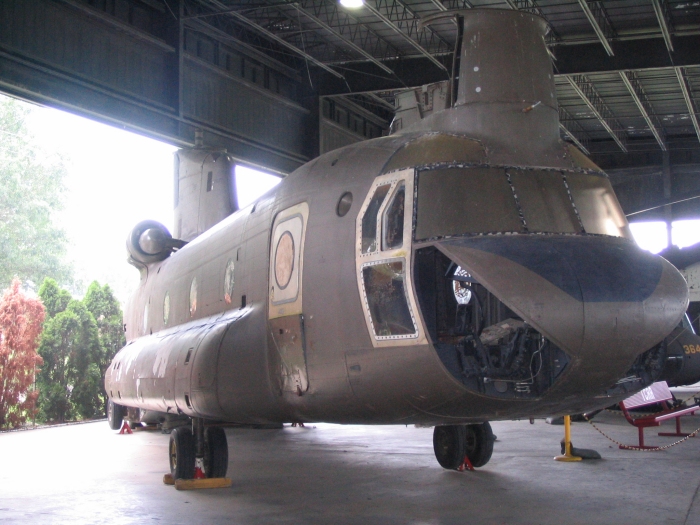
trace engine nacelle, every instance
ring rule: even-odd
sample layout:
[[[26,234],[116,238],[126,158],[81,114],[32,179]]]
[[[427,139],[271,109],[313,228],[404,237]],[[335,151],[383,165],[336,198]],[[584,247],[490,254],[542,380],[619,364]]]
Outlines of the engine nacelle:
[[[137,224],[128,235],[126,244],[130,263],[138,267],[139,266],[150,264],[166,259],[172,252],[180,248],[186,244],[183,240],[174,239],[166,227],[157,221],[146,220]]]

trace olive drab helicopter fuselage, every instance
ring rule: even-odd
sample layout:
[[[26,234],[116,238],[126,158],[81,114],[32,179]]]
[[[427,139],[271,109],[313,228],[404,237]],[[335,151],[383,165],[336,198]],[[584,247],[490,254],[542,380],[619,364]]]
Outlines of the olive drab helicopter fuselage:
[[[686,310],[688,294],[684,280],[672,265],[636,246],[607,176],[574,146],[561,141],[552,69],[544,42],[545,22],[532,13],[489,9],[442,14],[456,17],[461,25],[460,77],[400,95],[392,135],[333,150],[302,166],[254,204],[236,211],[230,156],[201,147],[177,152],[176,241],[157,223],[140,223],[127,242],[133,263],[141,270],[141,283],[124,315],[128,343],[116,356],[105,377],[113,425],[119,424],[126,406],[187,423],[171,433],[171,469],[175,477],[189,477],[201,466],[209,477],[225,473],[226,440],[216,423],[263,424],[314,422],[434,425],[434,449],[441,466],[455,469],[467,455],[477,467],[489,460],[494,440],[487,421],[584,412],[611,404],[652,383],[665,362],[661,342],[675,327]],[[432,110],[427,112],[419,95],[430,91]]]

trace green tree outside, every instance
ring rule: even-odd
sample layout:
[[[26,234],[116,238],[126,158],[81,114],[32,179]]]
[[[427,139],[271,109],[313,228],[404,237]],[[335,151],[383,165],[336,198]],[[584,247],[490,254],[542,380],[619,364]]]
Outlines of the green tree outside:
[[[47,309],[47,316],[38,351],[45,362],[38,376],[40,418],[45,420],[62,422],[70,419],[98,417],[104,415],[106,396],[104,389],[104,374],[114,354],[123,345],[124,337],[121,328],[121,310],[108,285],[102,287],[96,282],[92,283],[83,301],[73,300],[68,292],[59,288],[54,281],[46,279],[40,288],[39,294]]]
[[[94,281],[89,286],[83,302],[96,321],[101,349],[100,359],[98,365],[100,376],[100,391],[105,404],[107,399],[106,391],[104,389],[104,377],[113,357],[126,343],[123,325],[123,314],[119,303],[108,284],[101,287],[98,282]]]
[[[53,278],[45,278],[40,287],[38,293],[46,310],[46,314],[47,318],[53,318],[59,313],[65,311],[72,298],[71,294],[67,290],[60,288],[57,282]]]
[[[0,247],[0,289],[6,289],[16,275],[22,282],[29,280],[39,284],[47,275],[67,285],[72,280],[72,269],[65,261],[67,238],[65,232],[56,225],[55,214],[62,209],[65,192],[64,181],[67,173],[63,159],[55,155],[46,155],[34,144],[24,122],[30,111],[24,104],[10,98],[0,97]]]

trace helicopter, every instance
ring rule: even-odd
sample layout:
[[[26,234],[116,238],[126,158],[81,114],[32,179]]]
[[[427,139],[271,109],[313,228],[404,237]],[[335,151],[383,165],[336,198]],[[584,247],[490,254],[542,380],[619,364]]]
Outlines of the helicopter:
[[[117,429],[129,410],[171,425],[169,464],[173,478],[224,477],[228,466],[228,446],[223,426],[319,422],[434,426],[433,445],[438,464],[455,470],[467,459],[477,468],[490,460],[495,442],[489,421],[586,412],[612,404],[651,384],[665,366],[664,338],[679,324],[688,304],[688,287],[676,268],[662,258],[639,249],[606,174],[574,145],[561,141],[552,67],[545,43],[546,22],[532,13],[495,9],[447,11],[423,20],[424,24],[452,17],[459,27],[452,79],[400,94],[391,134],[325,153],[297,169],[252,205],[237,210],[232,158],[225,152],[200,146],[176,153],[176,200],[174,233],[152,221],[141,222],[128,236],[127,249],[142,278],[125,311],[126,346],[114,357],[105,378],[110,426]]]

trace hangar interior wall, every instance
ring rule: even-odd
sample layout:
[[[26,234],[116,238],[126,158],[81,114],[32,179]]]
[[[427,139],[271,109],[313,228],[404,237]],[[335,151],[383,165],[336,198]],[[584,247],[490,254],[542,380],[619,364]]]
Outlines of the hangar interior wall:
[[[205,144],[223,147],[240,160],[281,172],[289,172],[316,154],[315,127],[318,123],[301,103],[302,86],[298,73],[260,53],[230,39],[217,39],[198,30],[197,21],[185,21],[160,2],[134,3],[119,0],[3,0],[0,4],[0,90],[30,101],[66,110],[181,146],[193,146],[195,128],[203,128]]]

